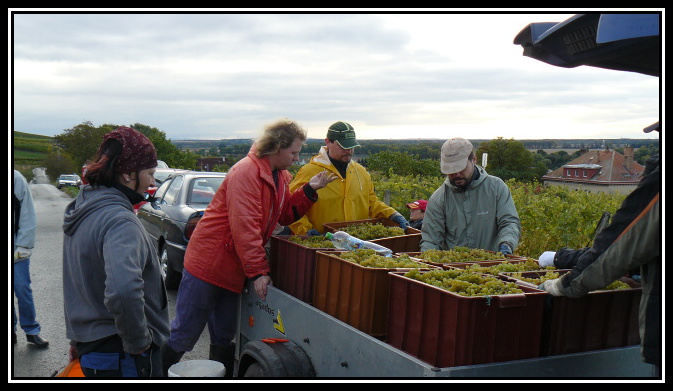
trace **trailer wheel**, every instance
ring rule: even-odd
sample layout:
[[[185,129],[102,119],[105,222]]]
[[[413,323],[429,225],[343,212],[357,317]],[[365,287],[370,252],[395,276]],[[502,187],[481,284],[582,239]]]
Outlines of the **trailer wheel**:
[[[254,362],[249,366],[248,367],[244,375],[244,377],[253,378],[263,378],[267,377],[267,376],[262,366],[258,362]]]
[[[260,341],[249,341],[243,348],[241,354],[238,372],[244,374],[243,377],[271,377],[275,378],[290,377],[294,378],[311,377],[315,377],[315,372],[309,358],[303,350],[297,345],[291,341],[280,343],[267,343]]]

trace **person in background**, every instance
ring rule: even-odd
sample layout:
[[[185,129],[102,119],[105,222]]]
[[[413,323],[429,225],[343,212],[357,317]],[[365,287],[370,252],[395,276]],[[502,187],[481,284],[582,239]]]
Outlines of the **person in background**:
[[[35,244],[36,216],[32,196],[25,178],[19,171],[14,170],[14,182],[12,199],[13,237],[13,284],[12,289],[18,303],[19,317],[18,322],[26,335],[27,341],[39,348],[48,348],[49,342],[40,336],[41,327],[36,318],[36,311],[33,298],[30,275],[30,257]],[[17,320],[15,308],[12,299],[12,318],[13,322],[12,337],[12,344],[16,343],[16,330]]]
[[[427,206],[427,201],[422,199],[407,204],[407,206],[410,210],[410,220],[409,218],[410,227],[420,230],[422,229],[423,220],[425,215],[425,211]]]
[[[430,249],[448,250],[457,246],[501,252],[505,254],[512,254],[518,244],[521,232],[521,226],[517,211],[509,188],[501,179],[490,175],[481,167],[477,165],[473,146],[469,141],[462,138],[454,138],[446,141],[441,148],[440,169],[447,177],[443,184],[434,192],[428,201],[422,231],[420,246],[421,252]]]
[[[401,228],[406,229],[409,225],[408,221],[397,211],[378,199],[374,191],[374,185],[369,174],[363,166],[352,160],[354,148],[359,146],[354,129],[349,123],[340,121],[331,125],[328,129],[324,146],[319,150],[318,154],[312,157],[309,163],[300,168],[290,186],[290,191],[294,191],[307,183],[311,177],[322,171],[330,172],[337,176],[339,180],[333,181],[321,193],[321,197],[308,211],[304,217],[289,226],[295,235],[319,235],[325,232],[323,224],[327,223],[360,220],[375,218],[387,218],[398,224]]]
[[[133,205],[142,201],[144,192],[155,183],[153,177],[157,164],[157,155],[153,144],[146,136],[132,128],[122,126],[104,136],[94,161],[87,167],[86,178],[89,185],[82,187],[77,197],[66,207],[63,228],[63,286],[66,335],[71,341],[71,358],[78,358],[85,377],[162,377],[160,347],[169,334],[168,301],[156,248],[133,210]]]
[[[231,168],[196,228],[185,253],[183,275],[176,299],[176,314],[171,324],[170,338],[162,348],[164,372],[168,373],[170,366],[180,361],[185,352],[192,351],[207,323],[210,337],[210,359],[224,364],[226,378],[233,375],[238,298],[247,280],[253,281],[255,291],[261,300],[265,299],[271,280],[265,245],[280,224],[287,225],[299,219],[318,198],[318,192],[337,177],[327,172],[320,172],[290,194],[289,185],[291,174],[286,170],[298,159],[303,143],[306,139],[306,131],[292,120],[280,120],[266,127],[262,135],[253,145],[248,154]]]

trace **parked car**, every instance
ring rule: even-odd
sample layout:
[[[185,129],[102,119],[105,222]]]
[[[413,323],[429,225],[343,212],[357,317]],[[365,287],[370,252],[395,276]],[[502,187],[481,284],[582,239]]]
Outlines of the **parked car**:
[[[69,186],[79,187],[82,183],[81,179],[78,175],[74,174],[64,174],[59,176],[56,182],[57,186],[57,188],[61,189],[62,187]]]
[[[226,173],[210,172],[180,171],[172,174],[164,181],[154,193],[154,201],[143,204],[138,210],[138,217],[151,237],[159,255],[165,281],[167,289],[177,289],[182,273],[184,255],[190,238],[198,222],[226,176]]]
[[[187,172],[190,170],[164,167],[166,168],[158,167],[157,166],[154,176],[157,187],[161,185],[171,174],[183,172]]]

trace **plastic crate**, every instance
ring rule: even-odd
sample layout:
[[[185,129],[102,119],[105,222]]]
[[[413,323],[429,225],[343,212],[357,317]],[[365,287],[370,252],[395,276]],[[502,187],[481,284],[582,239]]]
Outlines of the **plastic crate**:
[[[270,255],[269,260],[273,285],[287,293],[311,305],[313,297],[316,251],[340,251],[333,248],[317,248],[304,246],[289,240],[290,236],[279,235],[270,237]],[[299,236],[305,238],[308,236]]]
[[[638,317],[642,288],[592,291],[582,298],[555,297],[550,295],[544,313],[541,346],[541,356],[547,356],[574,353],[635,345],[640,344]],[[521,273],[522,277],[535,278],[544,275],[545,271]],[[515,282],[521,281],[508,273],[500,273],[504,277]],[[570,270],[556,270],[561,276]]]
[[[415,228],[407,227],[404,235],[385,238],[374,239],[370,241],[388,248],[395,253],[420,251],[421,231]],[[325,232],[334,232],[340,230],[345,227],[352,225],[368,223],[374,224],[379,223],[385,226],[398,226],[398,224],[386,218],[377,218],[375,219],[369,219],[340,222],[335,222],[323,224]]]
[[[407,254],[411,257],[420,261],[428,264],[446,269],[453,267],[464,268],[469,265],[475,263],[484,266],[490,266],[507,261],[507,262],[514,263],[525,262],[527,258],[511,255],[505,255],[505,258],[492,260],[475,261],[467,262],[460,262],[440,263],[429,261],[419,257],[423,252],[402,252]],[[496,253],[491,251],[487,251],[491,253]]]
[[[313,302],[314,307],[372,336],[384,336],[386,329],[390,282],[389,271],[407,271],[411,269],[392,269],[364,267],[352,262],[339,258],[339,252],[327,251],[318,251],[316,259],[316,269]],[[426,264],[419,263],[425,271],[434,268]]]
[[[439,368],[497,362],[539,357],[544,302],[548,293],[536,289],[521,287],[524,292],[520,294],[465,297],[414,279],[404,277],[403,273],[392,272],[391,277],[388,324],[385,342]]]

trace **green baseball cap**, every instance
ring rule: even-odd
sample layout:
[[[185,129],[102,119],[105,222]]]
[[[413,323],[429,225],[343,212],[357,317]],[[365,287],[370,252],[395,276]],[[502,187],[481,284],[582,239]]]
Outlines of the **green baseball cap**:
[[[327,138],[331,140],[336,140],[342,148],[349,149],[360,146],[357,141],[354,129],[351,125],[343,121],[339,121],[331,125],[328,130],[327,134]]]

